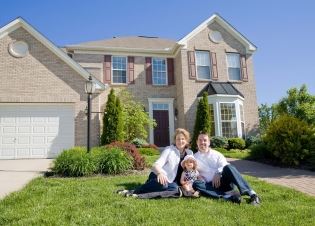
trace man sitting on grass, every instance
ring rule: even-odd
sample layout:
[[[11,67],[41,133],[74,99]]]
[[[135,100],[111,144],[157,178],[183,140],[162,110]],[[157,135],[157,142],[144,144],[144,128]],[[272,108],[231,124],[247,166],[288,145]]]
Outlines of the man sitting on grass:
[[[220,153],[210,148],[210,140],[208,134],[204,132],[200,132],[197,140],[198,152],[194,154],[194,156],[197,162],[197,169],[204,180],[196,180],[193,185],[193,188],[198,191],[200,191],[200,194],[206,196],[214,198],[222,198],[225,200],[240,204],[241,202],[241,195],[246,195],[250,196],[250,202],[252,205],[259,206],[260,200],[256,193],[244,179],[236,168],[228,163],[225,157]],[[235,193],[233,190],[236,185],[240,193]]]

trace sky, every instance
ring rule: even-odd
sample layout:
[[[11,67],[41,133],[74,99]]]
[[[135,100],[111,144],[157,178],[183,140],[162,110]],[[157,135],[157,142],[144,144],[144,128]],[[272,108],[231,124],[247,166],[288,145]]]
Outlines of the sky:
[[[178,41],[216,12],[220,15],[254,44],[259,48],[254,54],[254,72],[256,81],[257,97],[258,104],[266,104],[271,105],[287,95],[287,90],[294,87],[300,88],[302,84],[306,84],[310,93],[315,96],[315,0],[309,0],[236,0],[161,0],[157,1],[149,0],[48,0],[41,1],[37,0],[1,0],[0,9],[0,23],[1,27],[18,17],[23,18],[57,46],[61,46],[111,38],[115,36],[129,36],[138,35],[155,36]]]

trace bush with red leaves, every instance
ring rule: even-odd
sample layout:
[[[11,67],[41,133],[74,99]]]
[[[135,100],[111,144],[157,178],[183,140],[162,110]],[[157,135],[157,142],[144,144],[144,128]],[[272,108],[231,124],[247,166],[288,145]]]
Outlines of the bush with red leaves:
[[[133,161],[134,169],[139,170],[143,170],[145,167],[145,161],[144,157],[142,157],[136,146],[127,142],[125,142],[115,141],[105,146],[106,148],[117,147],[121,148],[127,152],[133,159]]]
[[[147,144],[149,145],[144,145],[141,147],[146,148],[152,148],[158,150],[160,149],[154,144]]]

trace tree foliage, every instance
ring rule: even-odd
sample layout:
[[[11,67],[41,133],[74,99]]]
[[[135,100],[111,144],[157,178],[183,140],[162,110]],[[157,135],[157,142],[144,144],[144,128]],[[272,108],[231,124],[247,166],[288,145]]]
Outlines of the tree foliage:
[[[259,116],[259,122],[260,132],[261,134],[265,134],[266,131],[270,124],[276,117],[276,105],[274,104],[269,107],[267,104],[260,104],[262,105],[258,108]]]
[[[122,103],[122,108],[124,123],[123,127],[124,135],[126,141],[131,141],[137,138],[143,139],[147,139],[148,135],[148,128],[156,126],[155,120],[150,118],[147,112],[145,112],[143,104],[135,100],[131,93],[124,89],[120,91],[118,95]]]
[[[204,92],[202,98],[199,100],[197,108],[195,123],[193,137],[191,144],[191,147],[193,151],[196,151],[197,150],[197,146],[196,142],[198,138],[200,131],[202,131],[206,133],[210,136],[211,128],[210,117],[210,113],[208,101],[208,96],[207,92]]]
[[[305,84],[300,87],[300,89],[294,88],[289,89],[287,92],[288,95],[280,100],[280,101],[277,105],[277,110],[279,114],[287,114],[311,124],[315,125],[315,95],[310,95],[312,94],[308,93],[307,87]]]
[[[101,145],[109,144],[110,143],[114,141],[123,141],[124,137],[123,130],[123,120],[122,109],[121,107],[119,98],[115,96],[114,90],[112,88],[109,94],[103,118],[103,131],[101,137]]]

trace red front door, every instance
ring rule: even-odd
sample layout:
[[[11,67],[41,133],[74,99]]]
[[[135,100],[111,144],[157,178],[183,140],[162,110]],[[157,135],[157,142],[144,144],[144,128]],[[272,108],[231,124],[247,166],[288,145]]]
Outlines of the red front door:
[[[157,125],[154,129],[154,144],[158,146],[159,147],[165,147],[170,145],[169,132],[169,122],[168,111],[166,110],[153,110],[153,117],[155,120],[157,124]]]

